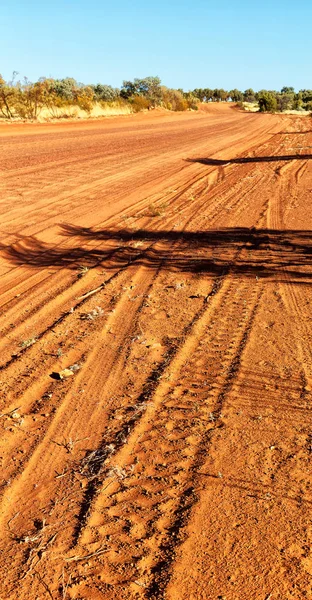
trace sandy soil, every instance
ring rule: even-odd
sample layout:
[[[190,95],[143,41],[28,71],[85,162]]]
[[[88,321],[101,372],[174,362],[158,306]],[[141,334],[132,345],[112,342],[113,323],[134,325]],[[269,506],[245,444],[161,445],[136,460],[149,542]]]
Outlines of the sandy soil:
[[[1,370],[0,445],[1,467],[0,550],[2,599],[183,600],[297,600],[312,598],[312,429],[311,420],[312,374],[311,200],[312,188],[310,120],[292,116],[245,114],[223,105],[210,107],[205,113],[138,115],[106,121],[47,125],[15,125],[0,128],[1,208]],[[63,369],[68,377],[57,379]]]

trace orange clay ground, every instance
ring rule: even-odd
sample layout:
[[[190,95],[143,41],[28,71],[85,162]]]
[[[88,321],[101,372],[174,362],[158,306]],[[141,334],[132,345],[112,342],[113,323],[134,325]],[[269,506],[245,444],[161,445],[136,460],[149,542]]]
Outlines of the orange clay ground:
[[[191,114],[154,113],[86,122],[0,126],[1,252],[1,392],[0,423],[1,489],[0,524],[1,600],[136,600],[298,600],[312,598],[312,166],[312,135],[309,117],[247,114],[220,104]],[[57,379],[63,369],[68,377]]]

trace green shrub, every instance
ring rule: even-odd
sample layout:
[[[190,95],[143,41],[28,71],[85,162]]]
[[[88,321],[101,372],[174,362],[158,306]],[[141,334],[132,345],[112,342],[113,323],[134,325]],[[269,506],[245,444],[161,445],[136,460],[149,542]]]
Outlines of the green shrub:
[[[157,77],[150,76],[142,79],[136,78],[132,81],[124,81],[122,87],[120,91],[120,96],[125,99],[129,99],[129,100],[133,97],[141,96],[147,99],[150,103],[150,107],[154,107],[161,104],[161,80]]]
[[[262,92],[258,99],[259,107],[260,112],[272,112],[272,113],[276,112],[277,108],[277,100],[275,96],[271,93],[269,92]]]

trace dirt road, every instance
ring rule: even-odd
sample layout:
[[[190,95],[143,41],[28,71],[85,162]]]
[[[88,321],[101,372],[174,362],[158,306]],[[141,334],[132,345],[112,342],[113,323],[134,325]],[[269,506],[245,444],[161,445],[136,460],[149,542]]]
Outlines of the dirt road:
[[[312,189],[312,135],[309,118],[245,114],[222,105],[196,113],[143,115],[80,123],[0,126],[1,251],[0,344],[1,407],[0,594],[1,599],[110,600],[283,600],[312,598],[312,362],[311,211]]]

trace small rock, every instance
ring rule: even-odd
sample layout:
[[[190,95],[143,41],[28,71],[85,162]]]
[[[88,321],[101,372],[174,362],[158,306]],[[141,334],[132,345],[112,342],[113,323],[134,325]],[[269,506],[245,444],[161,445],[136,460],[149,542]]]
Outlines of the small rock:
[[[158,348],[162,347],[161,343],[155,341],[155,339],[151,338],[153,339],[146,340],[143,342],[141,343],[145,344],[146,348]]]
[[[66,368],[59,372],[52,372],[50,375],[51,378],[58,380],[62,380],[74,375],[74,371],[69,368]]]

